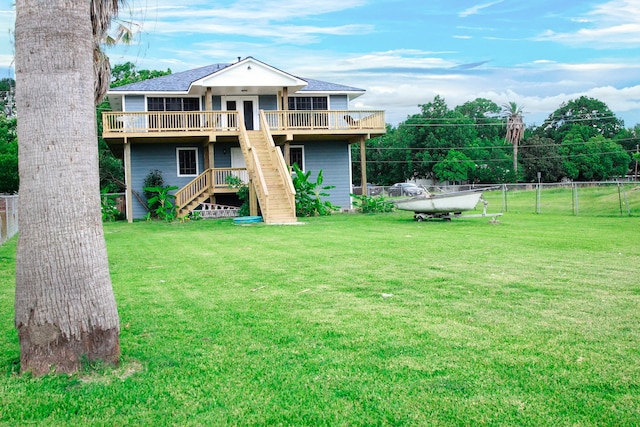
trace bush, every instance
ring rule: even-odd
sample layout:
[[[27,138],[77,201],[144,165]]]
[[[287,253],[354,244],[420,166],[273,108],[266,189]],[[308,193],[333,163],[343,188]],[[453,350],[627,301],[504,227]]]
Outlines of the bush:
[[[148,219],[152,216],[170,222],[176,219],[177,215],[177,210],[175,204],[175,195],[168,193],[179,188],[176,186],[156,186],[154,187],[144,187],[145,195],[148,191],[152,196],[147,202],[150,210],[148,214]],[[155,206],[155,209],[152,210],[151,206]]]
[[[323,201],[321,197],[326,197],[330,195],[325,191],[333,188],[336,186],[323,186],[323,179],[322,170],[320,170],[315,182],[309,180],[311,172],[307,171],[306,173],[302,172],[295,163],[293,166],[294,173],[293,178],[293,182],[296,193],[295,199],[296,205],[296,216],[309,217],[323,215],[330,215],[334,210],[338,210],[340,206],[335,206],[328,201]]]
[[[356,209],[363,213],[375,213],[392,212],[394,208],[393,203],[385,200],[383,196],[371,196],[350,194],[354,199],[354,205]]]
[[[158,207],[159,202],[149,203],[149,202],[157,193],[148,189],[152,189],[150,188],[164,187],[164,180],[162,174],[160,170],[155,169],[150,171],[144,180],[143,187],[143,191],[144,195],[147,200],[149,212],[151,213],[151,216],[156,217],[155,213]]]
[[[225,181],[230,188],[237,188],[238,190],[237,194],[238,198],[241,202],[241,205],[238,212],[238,216],[246,216],[250,215],[249,194],[249,189],[248,185],[244,184],[240,178],[233,175],[227,176]]]

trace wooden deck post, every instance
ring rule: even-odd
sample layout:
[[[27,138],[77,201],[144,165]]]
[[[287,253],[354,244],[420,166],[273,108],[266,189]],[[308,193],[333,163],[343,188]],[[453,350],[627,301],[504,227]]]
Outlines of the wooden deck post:
[[[211,111],[213,110],[212,99],[212,91],[211,87],[207,87],[206,89],[205,96],[205,110],[207,111]]]
[[[365,138],[361,136],[360,141],[360,146],[361,168],[361,187],[362,191],[361,193],[363,196],[368,194],[367,191],[367,182],[366,161]]]
[[[126,218],[129,223],[133,223],[133,200],[131,176],[131,145],[129,142],[127,137],[125,135],[124,140],[124,161],[125,183],[125,194],[126,214]]]

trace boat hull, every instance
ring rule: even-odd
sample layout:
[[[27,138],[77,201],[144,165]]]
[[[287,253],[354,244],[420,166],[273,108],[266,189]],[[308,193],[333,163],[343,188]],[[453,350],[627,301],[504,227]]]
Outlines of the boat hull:
[[[466,191],[453,193],[437,194],[425,194],[405,199],[397,200],[393,201],[397,209],[416,212],[414,213],[436,214],[457,213],[474,209],[482,196],[482,191]]]

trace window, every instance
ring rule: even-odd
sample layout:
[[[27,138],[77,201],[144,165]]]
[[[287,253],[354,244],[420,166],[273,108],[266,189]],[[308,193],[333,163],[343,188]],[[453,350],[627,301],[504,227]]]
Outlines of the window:
[[[200,102],[199,98],[191,98],[169,97],[166,98],[162,97],[147,97],[147,111],[199,111]]]
[[[152,112],[180,112],[199,111],[200,103],[199,98],[163,97],[147,97],[147,111]],[[149,119],[149,125],[150,129],[159,130],[183,130],[185,126],[192,128],[196,128],[200,126],[200,116],[194,114],[174,115],[152,114]]]
[[[304,146],[290,146],[289,150],[290,156],[290,165],[297,164],[299,168],[303,171],[305,170],[304,159]]]
[[[178,176],[198,176],[198,163],[197,159],[198,155],[198,148],[177,148],[177,172]]]
[[[328,102],[327,97],[289,97],[288,100],[289,110],[328,110]]]
[[[289,118],[292,126],[302,128],[326,128],[328,124],[328,113],[317,113],[292,113]],[[288,100],[288,106],[290,111],[307,111],[311,110],[316,111],[326,111],[328,108],[328,102],[327,97],[290,97]]]

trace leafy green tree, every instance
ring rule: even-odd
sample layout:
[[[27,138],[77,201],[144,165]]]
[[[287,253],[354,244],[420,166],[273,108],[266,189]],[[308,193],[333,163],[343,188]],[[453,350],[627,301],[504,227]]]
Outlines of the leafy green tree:
[[[562,143],[568,133],[570,133],[575,126],[585,126],[589,137],[601,135],[607,138],[614,138],[624,127],[622,121],[617,118],[605,103],[599,100],[585,96],[581,96],[580,98],[564,103],[547,118],[543,124],[536,129],[535,133],[539,136],[553,139],[557,143]]]
[[[469,179],[471,173],[475,168],[475,163],[463,153],[455,150],[450,150],[447,155],[446,158],[434,165],[433,170],[436,177],[441,181],[464,181]]]
[[[586,139],[591,130],[586,126],[577,126],[567,134],[561,146],[560,151],[565,157],[563,164],[566,176],[573,179],[582,181],[599,180],[604,180],[614,176],[625,176],[630,162],[630,157],[619,144],[600,135]]]
[[[522,146],[520,158],[523,168],[525,181],[530,182],[537,182],[537,175],[540,171],[542,182],[558,182],[564,177],[563,162],[563,157],[560,151],[560,145],[551,139],[535,135],[526,140],[526,144]]]
[[[16,118],[7,119],[4,115],[0,115],[0,193],[5,193],[12,194],[17,192],[19,185],[18,162],[18,145],[16,135]]]
[[[455,107],[455,111],[473,120],[476,130],[478,138],[485,141],[491,141],[500,138],[504,138],[502,133],[503,123],[500,117],[501,108],[493,101],[483,98],[478,98],[473,101],[469,101],[460,106]]]
[[[171,69],[168,68],[166,71],[152,70],[137,70],[136,65],[130,62],[126,62],[126,63],[113,66],[111,72],[111,88],[117,87],[154,78],[171,74]]]
[[[406,133],[405,141],[411,144],[410,160],[407,165],[408,178],[434,177],[433,166],[446,158],[449,150],[463,147],[475,139],[477,135],[473,120],[460,112],[449,109],[442,97],[436,96],[432,102],[421,105],[421,113],[410,117],[405,123],[400,126]]]

